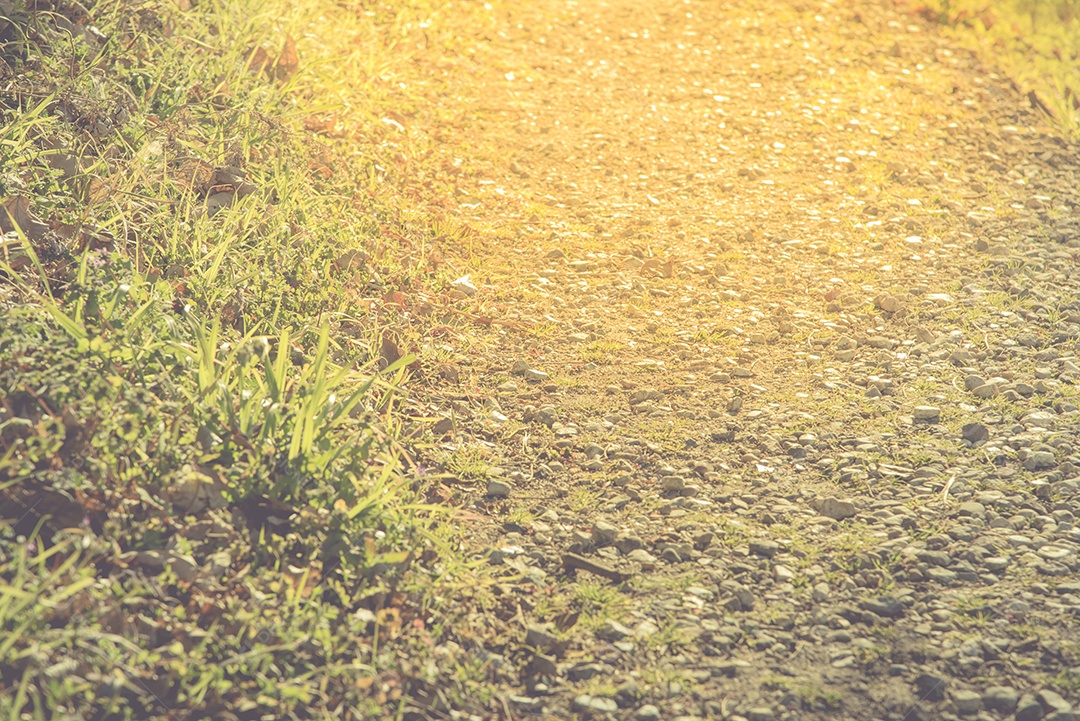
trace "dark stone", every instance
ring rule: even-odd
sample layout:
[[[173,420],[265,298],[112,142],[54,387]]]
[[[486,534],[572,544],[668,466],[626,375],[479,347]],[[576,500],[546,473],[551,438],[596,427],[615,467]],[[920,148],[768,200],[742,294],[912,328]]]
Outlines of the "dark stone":
[[[915,683],[920,699],[922,700],[935,702],[943,699],[945,695],[947,681],[944,677],[928,673],[923,673],[917,677]]]

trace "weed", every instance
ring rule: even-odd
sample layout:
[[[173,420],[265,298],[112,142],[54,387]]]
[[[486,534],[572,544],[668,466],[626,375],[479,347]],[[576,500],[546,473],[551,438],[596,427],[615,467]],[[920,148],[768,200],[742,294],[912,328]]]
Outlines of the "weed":
[[[493,476],[495,467],[492,461],[492,452],[487,448],[478,444],[465,444],[442,456],[440,460],[441,465],[449,472],[463,479],[470,480],[487,480]]]
[[[582,360],[599,364],[609,364],[614,362],[613,356],[623,347],[618,342],[603,340],[594,340],[583,346],[580,353]]]

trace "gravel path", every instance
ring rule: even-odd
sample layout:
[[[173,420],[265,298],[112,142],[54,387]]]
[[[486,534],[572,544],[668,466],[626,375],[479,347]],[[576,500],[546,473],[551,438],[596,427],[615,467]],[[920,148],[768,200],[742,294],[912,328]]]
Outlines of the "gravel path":
[[[1080,310],[1077,147],[1049,133],[1024,97],[914,15],[873,3],[542,1],[493,20],[487,36],[456,68],[470,84],[438,110],[456,118],[441,147],[456,175],[462,212],[501,252],[482,261],[462,290],[472,313],[495,319],[487,339],[448,361],[463,384],[442,446],[444,465],[459,476],[453,488],[483,519],[472,533],[474,555],[495,565],[499,584],[474,591],[478,612],[448,654],[481,654],[507,692],[508,714],[633,719],[1071,719],[1080,695],[1080,570],[1078,406]]]

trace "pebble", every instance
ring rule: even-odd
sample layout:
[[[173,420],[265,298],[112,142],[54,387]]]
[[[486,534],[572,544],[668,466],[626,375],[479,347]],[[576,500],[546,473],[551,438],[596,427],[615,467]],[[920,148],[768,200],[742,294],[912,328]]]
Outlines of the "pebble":
[[[822,582],[815,584],[812,590],[812,597],[815,602],[821,603],[829,599],[831,590],[828,584],[829,583]]]
[[[901,306],[900,301],[895,297],[887,294],[879,296],[875,299],[875,306],[881,310],[888,313],[894,313],[900,310]]]
[[[542,714],[544,707],[543,699],[517,695],[511,695],[509,698],[510,703],[515,707],[527,713],[534,714]]]
[[[960,505],[957,512],[961,516],[981,517],[985,516],[986,510],[985,506],[981,503],[974,501],[966,501]]]
[[[965,388],[970,391],[985,384],[987,382],[982,377],[975,375],[970,375],[965,378]]]
[[[548,649],[557,648],[560,644],[559,638],[551,632],[549,624],[532,624],[526,630],[526,636],[525,643],[536,648],[543,649]]]
[[[608,619],[595,632],[598,638],[609,641],[616,641],[625,639],[630,637],[634,634],[629,628],[613,620]]]
[[[658,560],[654,555],[643,549],[639,548],[631,551],[627,554],[628,560],[647,565],[654,566]]]
[[[1036,699],[1048,715],[1055,712],[1064,713],[1072,712],[1072,705],[1063,698],[1060,694],[1048,689],[1042,689],[1036,695]]]
[[[889,617],[898,617],[903,615],[904,609],[903,605],[894,596],[883,596],[873,599],[866,599],[860,602],[860,607],[870,611],[880,616]]]
[[[637,709],[635,713],[635,719],[638,721],[659,721],[662,717],[659,708],[652,704],[645,704]]]
[[[1061,560],[1072,554],[1072,549],[1064,546],[1048,544],[1040,547],[1037,551],[1038,555],[1049,560]]]
[[[962,429],[962,437],[971,443],[984,442],[989,439],[989,431],[987,427],[981,423],[975,422],[964,425]]]
[[[940,409],[932,406],[916,406],[913,411],[913,417],[916,421],[920,421],[930,423],[936,423],[940,418]]]
[[[1042,470],[1054,467],[1056,464],[1054,453],[1046,451],[1038,451],[1031,454],[1023,462],[1023,467],[1030,471]]]
[[[944,698],[948,680],[944,677],[936,674],[928,673],[923,673],[916,677],[915,685],[919,695],[923,700],[934,702],[942,700]]]
[[[978,712],[982,705],[982,697],[979,693],[968,690],[957,690],[952,693],[952,699],[958,713],[965,715],[973,714]]]
[[[1044,710],[1042,706],[1034,696],[1029,695],[1025,695],[1018,701],[1014,718],[1015,721],[1040,721],[1044,715]]]
[[[822,500],[819,511],[821,515],[838,521],[855,516],[857,512],[855,505],[851,501],[838,499],[833,497],[829,497]]]
[[[575,697],[573,705],[575,710],[587,713],[602,713],[600,714],[612,713],[618,710],[618,705],[614,699],[596,696],[591,696],[587,694],[582,694]]]
[[[987,688],[984,692],[982,698],[982,703],[988,710],[999,711],[1006,714],[1011,713],[1016,709],[1020,698],[1018,691],[1012,687],[1002,686],[993,686]]]
[[[614,543],[619,533],[619,529],[613,525],[602,520],[594,521],[591,531],[591,542],[597,546],[606,546]]]
[[[664,492],[682,492],[686,487],[685,479],[680,476],[666,476],[661,479],[661,487]]]
[[[497,498],[504,498],[509,496],[511,492],[511,487],[507,482],[496,479],[492,479],[488,482],[486,494],[490,497]]]
[[[795,574],[793,570],[784,565],[778,564],[773,569],[775,580],[782,583],[789,583],[794,580]]]
[[[751,540],[749,544],[749,549],[751,554],[765,558],[771,559],[777,554],[780,549],[779,543],[769,540]]]

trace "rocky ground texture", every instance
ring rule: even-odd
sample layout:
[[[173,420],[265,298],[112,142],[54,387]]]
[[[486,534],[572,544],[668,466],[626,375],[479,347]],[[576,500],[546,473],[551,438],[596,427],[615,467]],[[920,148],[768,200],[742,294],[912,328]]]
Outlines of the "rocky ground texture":
[[[1080,321],[1078,146],[1055,135],[1010,83],[953,46],[918,15],[884,3],[545,1],[501,18],[460,73],[470,81],[440,109],[458,118],[440,146],[457,175],[461,212],[502,244],[460,287],[463,307],[492,322],[486,338],[444,344],[448,382],[429,392],[438,411],[444,499],[468,504],[473,557],[493,564],[494,583],[475,589],[460,633],[479,642],[444,646],[446,654],[480,659],[504,688],[507,717],[658,719],[1072,719],[1080,699],[1080,463],[1078,398]]]

